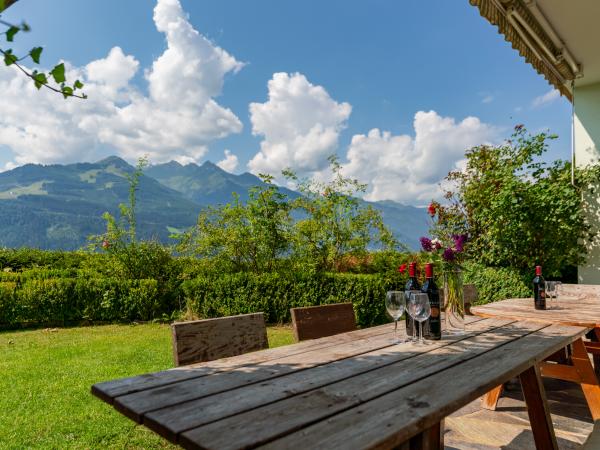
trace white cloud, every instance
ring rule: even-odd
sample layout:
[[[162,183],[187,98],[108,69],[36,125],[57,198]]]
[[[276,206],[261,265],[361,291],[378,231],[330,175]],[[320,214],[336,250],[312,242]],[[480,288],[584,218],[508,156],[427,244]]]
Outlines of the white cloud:
[[[224,153],[225,158],[217,163],[217,166],[226,171],[231,173],[234,172],[237,167],[239,162],[237,156],[226,149]]]
[[[145,95],[131,82],[139,69],[139,62],[131,55],[125,55],[120,47],[113,47],[105,58],[90,62],[84,67],[72,67],[67,64],[69,80],[81,79],[84,83],[88,100],[71,99],[64,101],[57,95],[46,90],[37,91],[31,82],[13,68],[0,69],[0,89],[3,93],[3,100],[0,106],[0,145],[7,145],[16,156],[12,164],[69,162],[93,159],[99,147],[110,150],[131,161],[147,154],[152,162],[158,163],[174,159],[184,161],[198,161],[206,154],[208,145],[215,140],[241,131],[243,125],[232,111],[218,104],[215,99],[222,91],[225,74],[238,71],[244,65],[196,31],[189,22],[178,0],[158,0],[154,12],[154,19],[157,30],[165,34],[167,48],[145,73],[149,95]]]
[[[532,107],[536,108],[544,106],[551,103],[560,98],[560,93],[557,89],[552,89],[546,93],[533,99],[532,103]]]
[[[434,111],[418,111],[414,118],[414,137],[409,135],[393,135],[389,132],[373,129],[366,135],[354,135],[346,155],[347,162],[343,164],[344,175],[356,178],[370,186],[365,197],[368,200],[393,200],[410,204],[423,204],[434,198],[440,198],[439,183],[450,170],[459,169],[463,166],[465,149],[496,139],[497,132],[496,128],[481,122],[477,117],[468,117],[458,123],[451,117],[442,117]]]
[[[492,95],[487,95],[482,98],[482,103],[487,104],[493,102],[494,98],[494,96]]]
[[[268,100],[264,103],[250,103],[250,116],[253,134],[263,136],[259,151],[247,164],[252,173],[266,172],[278,176],[283,168],[291,167],[303,173],[319,171],[327,165],[327,156],[335,152],[338,146],[339,134],[345,126],[352,109],[349,103],[339,103],[332,99],[323,87],[311,84],[303,74],[275,73],[268,83]]]

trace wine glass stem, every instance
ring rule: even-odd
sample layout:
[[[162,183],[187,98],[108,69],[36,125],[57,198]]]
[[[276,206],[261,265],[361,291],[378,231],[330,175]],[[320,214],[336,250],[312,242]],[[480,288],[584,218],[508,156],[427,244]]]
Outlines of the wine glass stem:
[[[415,320],[413,317],[411,321],[412,323],[412,340],[415,341],[416,341],[416,335]]]
[[[397,332],[398,323],[398,319],[395,319],[395,320],[394,337],[396,341],[398,339]]]
[[[421,322],[419,322],[419,342],[422,343],[424,342],[423,337],[423,323]]]

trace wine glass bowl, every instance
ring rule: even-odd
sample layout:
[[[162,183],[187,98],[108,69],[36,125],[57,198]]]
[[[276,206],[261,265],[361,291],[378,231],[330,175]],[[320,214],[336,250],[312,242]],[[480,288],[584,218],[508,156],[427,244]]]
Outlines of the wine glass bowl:
[[[414,320],[416,320],[419,324],[419,337],[418,344],[422,346],[426,344],[423,338],[423,322],[429,318],[431,314],[431,310],[428,295],[424,293],[411,292],[410,294],[408,306],[408,312]]]
[[[404,291],[388,291],[386,294],[386,309],[391,318],[393,319],[395,324],[394,331],[394,336],[393,343],[399,343],[401,342],[397,335],[398,320],[400,319],[404,312],[406,304],[406,299]]]

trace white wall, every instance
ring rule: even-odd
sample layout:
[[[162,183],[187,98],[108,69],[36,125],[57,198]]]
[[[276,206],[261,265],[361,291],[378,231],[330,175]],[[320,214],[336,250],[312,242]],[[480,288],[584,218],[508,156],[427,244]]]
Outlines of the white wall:
[[[575,88],[574,99],[575,111],[574,122],[575,156],[576,166],[583,167],[593,164],[598,164],[600,160],[600,83]],[[592,284],[600,284],[600,241],[590,245],[588,262],[578,268],[579,283]],[[597,231],[600,231],[600,198],[598,192],[593,196],[587,196],[586,200],[591,210],[587,213],[591,216],[592,223],[596,224]]]

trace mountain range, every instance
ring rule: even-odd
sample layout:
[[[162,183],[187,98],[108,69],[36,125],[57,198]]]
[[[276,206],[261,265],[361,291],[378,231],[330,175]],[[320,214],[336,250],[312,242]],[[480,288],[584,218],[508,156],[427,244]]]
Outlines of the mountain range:
[[[88,235],[102,233],[105,229],[105,223],[101,216],[107,211],[117,216],[119,203],[127,203],[129,188],[127,175],[136,170],[120,157],[112,156],[95,163],[80,163],[64,165],[48,165],[28,164],[0,174],[0,247],[29,247],[70,250],[79,248],[86,244]],[[183,165],[173,162],[147,167],[141,177],[137,197],[137,230],[140,237],[147,238],[154,236],[166,243],[172,233],[184,230],[195,224],[198,214],[203,207],[231,202],[233,191],[243,200],[248,199],[248,189],[263,182],[251,173],[231,174],[210,162]],[[405,205],[391,201],[368,203],[381,211],[385,222],[399,240],[410,247],[417,248],[419,237],[427,233],[427,215],[425,209]],[[301,194],[285,188],[279,188],[292,198]]]

